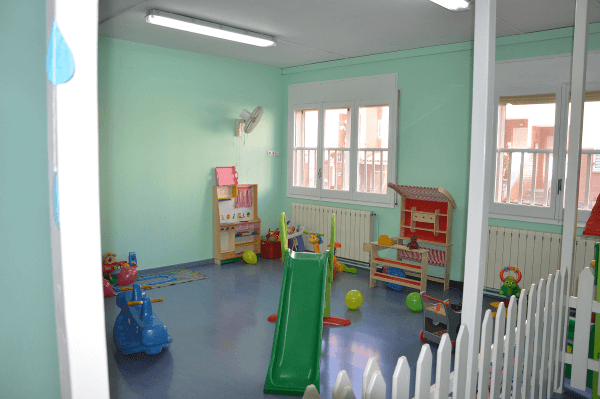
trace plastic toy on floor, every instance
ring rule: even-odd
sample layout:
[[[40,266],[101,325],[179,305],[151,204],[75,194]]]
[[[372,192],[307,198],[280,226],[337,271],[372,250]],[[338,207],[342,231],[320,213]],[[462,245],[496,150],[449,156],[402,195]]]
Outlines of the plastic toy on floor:
[[[269,228],[267,235],[266,236],[267,240],[271,242],[275,242],[279,241],[280,233],[279,228],[273,231],[272,232]]]
[[[129,263],[125,261],[117,262],[115,253],[106,253],[103,257],[103,262],[102,271],[104,278],[108,280],[113,284],[113,289],[117,285],[131,285],[137,278],[137,260],[135,252],[129,252]],[[120,268],[121,270],[116,278],[112,276],[112,272]]]
[[[136,253],[134,252],[130,252],[129,254],[128,263],[133,267],[137,267],[137,260]]]
[[[421,300],[421,298],[418,292],[413,292],[409,294],[408,294],[406,298],[406,304],[409,309],[414,313],[418,313],[422,311],[423,309],[423,304]]]
[[[250,250],[246,250],[243,254],[243,260],[248,264],[256,264],[257,262],[257,258],[256,253]]]
[[[347,272],[356,274],[356,268],[349,268],[339,261],[336,256],[336,250],[341,247],[341,243],[335,242],[334,247],[334,268],[336,272],[336,273]],[[331,244],[328,244],[328,247],[331,247]],[[334,272],[334,279],[336,275]]]
[[[421,292],[421,298],[423,306],[424,318],[424,324],[423,329],[420,334],[420,338],[422,342],[431,341],[440,344],[442,335],[447,332],[453,345],[455,344],[461,323],[461,318],[462,306],[451,304],[449,299],[444,300],[440,300]]]
[[[138,274],[138,273],[135,267],[127,266],[123,267],[119,273],[117,280],[117,284],[121,286],[124,286],[129,285],[133,283],[137,280]]]
[[[363,297],[361,292],[357,290],[351,290],[346,294],[345,298],[345,302],[349,309],[354,310],[358,310],[362,304],[363,302]]]
[[[503,285],[498,293],[509,298],[514,295],[518,298],[520,295],[520,288],[518,285],[522,278],[522,274],[517,267],[508,266],[501,270],[500,275]],[[518,276],[517,280],[513,277],[504,277],[504,271],[511,271],[515,272]]]
[[[309,235],[309,243],[313,244],[313,248],[314,248],[313,252],[316,253],[321,253],[319,245],[324,242],[323,241],[322,236],[324,236],[324,234],[323,233],[311,232],[305,230],[305,231],[302,232]]]
[[[298,252],[304,252],[305,250],[302,234],[304,229],[300,225],[296,226],[290,225],[289,219],[287,219],[287,223],[288,227],[287,229],[288,243],[288,247],[292,249],[293,251]]]
[[[114,295],[114,290],[111,284],[108,279],[103,279],[103,288],[104,296],[105,298],[110,297]]]
[[[103,257],[102,273],[105,279],[112,283],[116,283],[117,279],[111,276],[112,272],[117,269],[117,265],[115,264],[116,260],[116,255],[113,253],[106,253]]]
[[[397,277],[404,278],[408,277],[407,276],[403,269],[392,267],[385,266],[382,270],[382,273]],[[393,289],[397,291],[403,291],[404,287],[404,286],[398,284],[394,284],[389,282],[385,284],[389,288]],[[420,304],[420,297],[418,300]]]
[[[113,330],[113,337],[118,349],[122,354],[127,355],[134,353],[143,352],[149,355],[157,354],[161,352],[163,348],[168,348],[172,340],[165,325],[156,317],[151,304],[157,302],[162,302],[163,298],[150,300],[146,295],[139,284],[134,284],[133,288],[118,294],[117,299],[117,305],[121,308],[121,312],[117,317]]]
[[[281,258],[281,245],[279,241],[281,239],[279,238],[280,232],[278,228],[272,232],[270,228],[267,235],[261,237],[261,249],[260,253],[261,257],[269,259],[274,259]]]
[[[511,295],[513,295],[518,298],[520,296],[521,290],[518,284],[522,278],[522,274],[517,267],[508,266],[502,269],[499,274],[503,284],[498,294],[505,297],[504,302],[491,302],[490,305],[491,307],[498,308],[502,303],[507,309],[509,304]],[[516,279],[510,276],[505,278],[504,273],[507,271],[511,271],[518,275]],[[496,312],[492,312],[492,315],[495,319],[496,315]],[[507,314],[504,315],[507,317]]]

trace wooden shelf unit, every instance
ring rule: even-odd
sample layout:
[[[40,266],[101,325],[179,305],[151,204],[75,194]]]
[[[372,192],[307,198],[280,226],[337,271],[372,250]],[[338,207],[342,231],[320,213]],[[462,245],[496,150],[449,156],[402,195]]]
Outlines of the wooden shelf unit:
[[[444,278],[428,276],[428,280],[444,283],[444,291],[449,288],[452,243],[451,239],[452,231],[452,214],[457,205],[449,192],[442,188],[436,188],[400,185],[388,183],[388,187],[396,191],[401,196],[400,213],[401,211],[400,232],[399,237],[393,239],[399,244],[403,244],[405,240],[410,241],[412,235],[417,235],[417,243],[437,247],[430,250],[428,259],[429,265],[444,267]],[[408,256],[415,260],[419,258],[403,250],[397,250],[397,259],[404,259]],[[414,275],[414,273],[407,272],[407,275]]]
[[[239,184],[240,185],[218,186],[213,186],[213,255],[215,264],[220,264],[224,261],[242,257],[242,253],[247,250],[253,250],[258,256],[260,253],[261,235],[261,220],[258,216],[257,211],[257,184],[249,184],[245,185]],[[251,208],[235,208],[236,195],[238,187],[251,187],[253,199]],[[234,214],[238,217],[234,219],[230,216]]]
[[[363,243],[363,251],[370,251],[370,288],[376,287],[376,281],[381,281],[400,285],[419,290],[421,292],[425,291],[427,282],[427,278],[428,258],[429,250],[421,248],[414,250],[399,244],[400,238],[393,238],[395,244],[391,245],[382,245],[377,242]],[[419,261],[407,260],[395,260],[378,256],[378,252],[385,249],[395,249],[399,251],[407,251],[421,256]],[[393,267],[403,269],[406,274],[415,278],[404,278],[377,272],[377,265]]]

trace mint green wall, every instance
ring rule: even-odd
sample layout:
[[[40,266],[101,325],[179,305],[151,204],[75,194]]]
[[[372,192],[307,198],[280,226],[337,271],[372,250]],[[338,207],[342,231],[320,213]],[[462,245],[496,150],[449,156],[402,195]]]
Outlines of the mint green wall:
[[[451,279],[463,281],[468,194],[472,83],[473,42],[397,52],[283,69],[284,81],[284,95],[287,99],[288,85],[292,84],[391,73],[398,73],[398,86],[401,91],[399,123],[398,168],[397,182],[401,184],[443,187],[451,193],[457,204],[453,225],[453,245]],[[497,60],[502,60],[558,54],[570,52],[573,40],[572,29],[567,28],[538,33],[497,39]],[[400,217],[398,209],[352,206],[327,202],[299,200],[285,197],[284,201],[286,212],[291,212],[291,202],[320,203],[324,205],[376,210],[375,237],[381,234],[398,235]],[[493,219],[491,224],[517,228],[530,228],[543,231],[554,231],[558,226]],[[600,24],[591,25],[589,42],[591,50],[600,49]],[[432,268],[431,274],[441,275],[441,268]],[[287,145],[287,136],[282,144]]]
[[[50,216],[48,176],[45,56],[46,52],[46,6],[44,0],[25,0],[3,3],[0,15],[0,75],[2,79],[2,94],[0,98],[0,210],[0,245],[2,277],[3,282],[0,297],[2,305],[2,326],[0,350],[0,397],[4,399],[25,398],[59,398],[60,394],[50,241]]]
[[[125,260],[129,251],[136,252],[140,270],[212,258],[212,187],[215,183],[214,166],[236,166],[240,183],[258,183],[259,211],[264,230],[278,223],[277,213],[281,211],[281,184],[284,173],[278,166],[282,157],[267,157],[267,150],[280,148],[285,135],[280,129],[285,103],[282,98],[280,69],[250,63],[107,38],[99,37],[99,100],[100,180],[102,243],[103,252],[115,252],[118,260]],[[265,111],[260,123],[248,136],[244,146],[243,138],[234,136],[235,121],[242,109],[252,110],[261,104]]]

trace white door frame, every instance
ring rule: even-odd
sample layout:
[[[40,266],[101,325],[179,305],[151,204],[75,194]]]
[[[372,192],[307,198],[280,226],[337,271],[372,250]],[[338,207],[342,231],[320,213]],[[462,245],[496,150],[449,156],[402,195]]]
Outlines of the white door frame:
[[[55,21],[74,58],[75,72],[69,80],[55,86],[47,80],[49,186],[54,297],[61,392],[61,398],[109,398],[109,389],[103,293],[100,276],[101,254],[99,189],[97,79],[98,1],[58,0],[46,0],[47,24],[47,44],[50,40],[50,32]],[[64,68],[64,52],[52,57],[53,52],[49,51],[51,68]],[[55,218],[53,192],[57,177],[59,213]]]

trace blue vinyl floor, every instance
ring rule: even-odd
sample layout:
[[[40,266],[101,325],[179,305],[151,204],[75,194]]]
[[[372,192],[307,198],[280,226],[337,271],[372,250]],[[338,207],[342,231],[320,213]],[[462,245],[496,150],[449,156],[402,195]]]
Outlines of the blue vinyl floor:
[[[114,297],[105,299],[106,330],[111,398],[171,398],[175,399],[196,398],[283,398],[276,395],[264,395],[263,389],[270,359],[275,324],[267,321],[268,316],[277,312],[280,293],[283,267],[279,261],[260,258],[257,265],[249,265],[239,262],[219,266],[213,265],[202,266],[192,269],[209,276],[209,279],[174,285],[146,291],[149,298],[164,298],[164,302],[152,304],[156,316],[164,322],[173,340],[171,347],[157,355],[138,354],[125,356],[119,353],[112,339],[112,329],[119,310]],[[324,326],[320,381],[321,397],[330,399],[333,385],[339,371],[346,370],[352,381],[355,395],[360,398],[362,386],[362,375],[369,357],[376,356],[385,381],[389,383],[399,356],[407,356],[413,377],[422,343],[418,337],[423,325],[423,313],[411,313],[405,303],[406,295],[414,290],[395,291],[378,282],[376,288],[368,289],[368,270],[359,269],[357,274],[342,273],[333,281],[331,296],[331,315],[349,318],[353,325],[346,327],[334,327]],[[361,290],[365,301],[358,311],[350,311],[344,303],[344,295],[351,289]],[[462,292],[451,289],[448,295],[452,301],[461,302]],[[429,283],[428,294],[441,293],[441,285]],[[435,371],[437,344],[431,344]],[[564,398],[577,397],[567,393]],[[415,387],[411,386],[411,398]],[[388,398],[392,392],[388,387]]]

